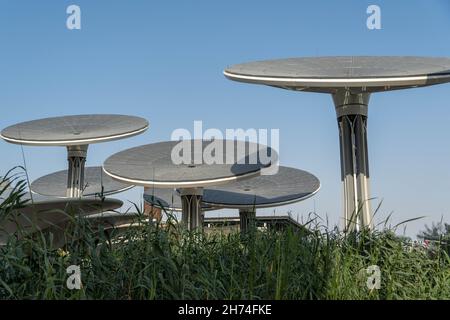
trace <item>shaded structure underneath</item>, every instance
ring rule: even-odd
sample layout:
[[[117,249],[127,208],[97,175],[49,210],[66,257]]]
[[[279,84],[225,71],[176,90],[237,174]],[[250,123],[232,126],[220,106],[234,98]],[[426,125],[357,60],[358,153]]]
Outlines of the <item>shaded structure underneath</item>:
[[[239,209],[241,225],[241,230],[245,231],[255,218],[257,209],[273,207],[285,205],[301,201],[313,196],[320,188],[320,183],[319,179],[310,173],[302,170],[283,166],[279,166],[277,174],[269,175],[263,175],[240,181],[231,182],[227,184],[213,187],[204,188],[201,201],[203,210],[207,210],[224,208],[233,209]],[[175,190],[169,190],[150,188],[144,195],[144,200],[153,206],[180,211],[181,205],[180,194]],[[148,194],[152,191],[152,195]]]
[[[4,214],[1,218],[0,223],[0,244],[4,244],[10,236],[16,235],[20,237],[23,235],[45,230],[65,223],[78,216],[85,216],[96,213],[118,209],[124,204],[121,200],[106,198],[107,199],[92,198],[75,198],[65,199],[28,194],[23,200],[27,201],[18,208],[13,202],[6,208],[4,208]],[[2,195],[1,203],[8,198],[8,191]]]
[[[203,212],[201,206],[204,188],[249,178],[259,175],[262,168],[270,166],[274,160],[278,160],[275,152],[271,148],[247,141],[230,141],[217,139],[215,140],[195,140],[169,141],[145,145],[125,150],[111,156],[105,161],[103,167],[105,172],[113,178],[126,183],[141,185],[150,189],[157,188],[177,189],[181,196],[182,220],[187,229],[191,230],[202,227]],[[263,161],[261,155],[265,155],[268,161]],[[211,163],[208,157],[215,158]],[[171,203],[166,198],[166,203]]]
[[[82,186],[82,193],[84,197],[97,196],[106,196],[122,192],[134,187],[134,186],[119,182],[113,179],[104,173],[101,167],[85,167],[84,182]],[[31,188],[32,192],[42,195],[55,197],[66,198],[67,194],[66,190],[68,171],[66,170],[55,172],[39,178],[31,183]]]

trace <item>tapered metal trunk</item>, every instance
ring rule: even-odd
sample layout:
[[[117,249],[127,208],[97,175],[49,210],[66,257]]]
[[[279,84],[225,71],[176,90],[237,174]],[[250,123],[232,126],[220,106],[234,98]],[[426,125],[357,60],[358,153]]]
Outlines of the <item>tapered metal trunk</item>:
[[[185,227],[186,228],[191,231],[196,230],[203,231],[203,221],[204,219],[202,211],[202,204],[203,188],[187,188],[180,190],[180,194],[182,203],[182,222]]]
[[[364,228],[373,228],[372,214],[370,205],[368,148],[367,143],[367,124],[368,106],[370,95],[369,93],[352,93],[346,90],[336,92],[333,96],[337,117],[339,131],[341,166],[341,178],[343,186],[343,220],[345,232],[358,231]]]
[[[240,222],[240,229],[241,233],[244,233],[248,231],[251,227],[255,225],[256,215],[256,210],[249,208],[245,209],[241,209],[239,210]]]
[[[67,146],[68,156],[68,172],[67,191],[66,195],[70,198],[77,198],[81,197],[85,186],[84,185],[85,165],[87,153],[88,145],[82,145],[78,146]]]

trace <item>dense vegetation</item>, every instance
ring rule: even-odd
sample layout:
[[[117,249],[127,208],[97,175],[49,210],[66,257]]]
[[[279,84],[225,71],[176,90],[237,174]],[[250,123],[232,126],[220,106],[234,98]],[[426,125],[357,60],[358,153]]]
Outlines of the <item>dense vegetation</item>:
[[[13,236],[0,250],[0,299],[255,299],[450,299],[450,258],[438,241],[430,250],[407,247],[403,241],[390,230],[363,232],[345,237],[336,230],[328,230],[319,224],[313,217],[303,230],[288,229],[283,231],[264,232],[253,229],[245,235],[233,234],[206,235],[182,231],[171,217],[164,226],[145,221],[142,215],[136,215],[136,226],[116,234],[108,235],[82,219],[74,218],[66,232],[69,240],[64,248],[52,247],[52,234],[42,233],[21,236],[20,241]],[[19,180],[9,178],[17,187],[0,206],[0,220],[17,206],[24,205],[20,201],[25,185]],[[82,286],[80,290],[69,290],[66,285],[68,275],[65,270],[71,265],[80,265]],[[368,289],[367,282],[371,274],[365,270],[374,264],[380,268],[380,288]]]

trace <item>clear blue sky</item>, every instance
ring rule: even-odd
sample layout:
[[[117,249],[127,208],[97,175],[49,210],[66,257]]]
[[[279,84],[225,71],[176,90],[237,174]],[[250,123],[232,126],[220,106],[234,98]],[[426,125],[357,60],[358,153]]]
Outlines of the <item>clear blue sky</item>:
[[[92,145],[89,151],[88,165],[100,165],[107,156],[127,147],[169,139],[172,131],[177,128],[192,129],[194,120],[202,120],[205,128],[280,128],[282,164],[308,170],[321,178],[322,188],[316,197],[301,204],[276,209],[277,214],[292,210],[294,214],[306,214],[315,207],[318,214],[329,219],[331,224],[337,223],[341,212],[341,194],[338,134],[331,98],[327,95],[291,92],[262,86],[234,83],[224,78],[221,71],[228,65],[252,60],[302,56],[335,55],[399,55],[450,56],[450,3],[446,0],[426,0],[367,1],[363,0],[271,1],[199,1],[123,1],[62,0],[42,1],[0,0],[0,128],[19,122],[50,116],[84,113],[122,113],[142,116],[150,120],[151,129],[143,135],[122,141]],[[441,220],[450,222],[450,84],[432,87],[376,94],[372,96],[369,114],[369,139],[372,195],[383,201],[379,219],[393,211],[392,223],[423,215],[426,219],[409,224],[406,233],[413,236],[426,223]],[[47,148],[25,147],[25,153],[31,179],[66,167],[66,154],[64,148]],[[22,162],[20,146],[0,142],[1,173]],[[82,29],[69,31],[66,27],[66,7],[71,4],[80,5],[82,13]],[[366,7],[374,3],[381,7],[382,30],[369,31],[366,27]],[[136,202],[142,190],[136,189],[119,196]]]

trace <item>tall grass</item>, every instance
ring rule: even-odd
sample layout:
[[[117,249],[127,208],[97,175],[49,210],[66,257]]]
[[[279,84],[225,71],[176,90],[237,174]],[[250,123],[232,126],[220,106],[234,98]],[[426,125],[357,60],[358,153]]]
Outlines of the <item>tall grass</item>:
[[[439,248],[431,252],[422,250],[408,250],[391,229],[344,236],[334,229],[330,230],[313,221],[303,230],[289,228],[283,231],[262,232],[252,229],[244,235],[234,234],[222,234],[206,235],[182,230],[171,215],[164,226],[145,220],[143,214],[138,214],[135,219],[136,225],[124,231],[110,234],[83,219],[75,218],[66,230],[67,241],[62,249],[52,244],[52,233],[46,232],[23,236],[19,241],[12,236],[6,245],[0,248],[0,298],[7,299],[258,299],[450,299],[450,260],[448,254]],[[71,265],[80,265],[82,285],[81,290],[69,290],[66,285],[67,276],[66,268]],[[366,268],[376,264],[381,270],[381,289],[368,289]]]

